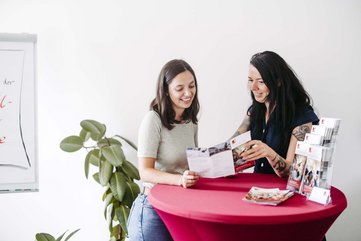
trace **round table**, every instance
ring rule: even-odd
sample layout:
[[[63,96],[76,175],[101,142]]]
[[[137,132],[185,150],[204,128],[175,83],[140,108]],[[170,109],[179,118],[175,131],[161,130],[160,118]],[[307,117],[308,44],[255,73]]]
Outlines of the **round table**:
[[[195,186],[187,189],[177,186],[159,184],[152,188],[148,198],[151,203],[166,225],[175,241],[239,241],[243,240],[252,241],[264,240],[285,241],[320,241],[332,224],[347,206],[347,200],[343,193],[332,186],[331,191],[332,204],[324,205],[307,200],[305,196],[295,193],[293,197],[276,206],[263,205],[247,202],[242,199],[252,186],[264,188],[276,188],[285,189],[287,180],[268,174],[241,173],[234,176],[214,179],[201,178]]]

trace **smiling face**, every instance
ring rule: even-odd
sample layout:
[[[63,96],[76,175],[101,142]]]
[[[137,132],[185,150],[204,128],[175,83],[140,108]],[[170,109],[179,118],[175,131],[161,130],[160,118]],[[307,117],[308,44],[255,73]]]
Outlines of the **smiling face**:
[[[250,65],[249,68],[248,82],[248,86],[252,92],[256,101],[260,103],[264,103],[267,104],[267,98],[270,92],[269,89],[264,82],[258,70],[252,65]]]
[[[193,74],[188,71],[184,71],[173,78],[171,82],[168,87],[168,93],[170,98],[172,102],[172,107],[176,114],[175,119],[179,121],[181,120],[181,117],[185,109],[189,108],[191,105],[193,100],[196,93],[196,85]]]

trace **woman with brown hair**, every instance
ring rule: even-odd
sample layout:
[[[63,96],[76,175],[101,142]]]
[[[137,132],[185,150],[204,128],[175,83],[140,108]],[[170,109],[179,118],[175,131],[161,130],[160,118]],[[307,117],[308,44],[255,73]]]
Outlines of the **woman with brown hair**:
[[[129,241],[135,241],[148,240],[167,241],[172,239],[166,227],[147,199],[147,195],[154,184],[158,184],[178,185],[186,188],[195,184],[199,177],[197,173],[188,170],[187,158],[185,150],[190,147],[197,147],[198,137],[197,115],[199,111],[197,80],[194,72],[188,63],[183,60],[174,59],[168,62],[162,69],[158,79],[156,95],[150,106],[150,110],[144,118],[139,129],[138,142],[138,166],[141,178],[143,182],[143,190],[135,200],[131,209],[128,223]]]

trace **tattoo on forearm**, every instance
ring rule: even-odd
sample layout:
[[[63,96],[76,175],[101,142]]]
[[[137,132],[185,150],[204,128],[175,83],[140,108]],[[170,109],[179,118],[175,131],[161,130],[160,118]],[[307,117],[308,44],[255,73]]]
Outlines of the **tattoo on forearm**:
[[[306,133],[310,133],[310,129],[309,126],[305,125],[301,125],[303,126],[300,126],[294,130],[292,134],[295,136],[298,141],[303,141],[305,138]]]
[[[283,169],[285,169],[287,165],[285,161],[281,158],[280,157],[277,161],[276,159],[276,162],[273,167],[278,171],[281,172],[285,170]]]
[[[277,170],[280,175],[280,176],[284,177],[288,175],[289,169],[288,167],[287,169],[287,164],[285,160],[281,157],[278,156],[278,159],[276,160],[274,165],[273,166],[274,169]]]

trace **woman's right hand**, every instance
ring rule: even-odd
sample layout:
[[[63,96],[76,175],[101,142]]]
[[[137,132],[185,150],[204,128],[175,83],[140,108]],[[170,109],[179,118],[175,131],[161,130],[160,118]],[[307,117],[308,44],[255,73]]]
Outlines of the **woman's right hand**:
[[[180,178],[180,185],[185,188],[190,187],[196,184],[199,178],[199,174],[193,171],[187,170],[185,171],[184,171],[182,176]]]

